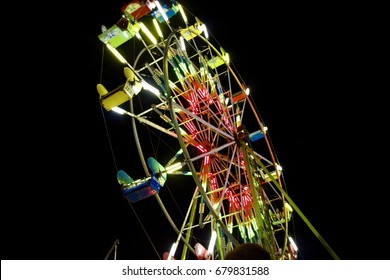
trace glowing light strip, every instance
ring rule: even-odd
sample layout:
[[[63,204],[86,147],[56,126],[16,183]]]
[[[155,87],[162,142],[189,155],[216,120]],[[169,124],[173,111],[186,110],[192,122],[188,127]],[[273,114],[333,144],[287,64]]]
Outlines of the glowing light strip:
[[[127,64],[127,62],[125,58],[113,47],[108,43],[106,45],[107,47],[114,55],[119,61],[125,64]]]
[[[154,45],[156,45],[157,44],[157,40],[155,38],[144,24],[143,22],[140,22],[139,25],[141,29],[147,36]]]
[[[182,162],[178,162],[180,163],[176,163],[167,167],[166,166],[166,171],[169,175],[170,174],[174,172],[181,169],[186,163]]]
[[[184,22],[185,22],[186,26],[188,24],[188,20],[184,11],[183,6],[182,8],[181,4],[179,4],[178,7],[181,14]]]
[[[161,29],[160,29],[158,21],[154,18],[153,19],[153,23],[155,27],[160,38],[163,39],[163,35]]]
[[[204,24],[203,24],[197,28],[201,31],[203,31],[205,38],[208,39],[209,37],[209,36],[206,25]]]
[[[177,247],[177,242],[176,242],[172,244],[167,260],[171,260],[173,257],[176,251]]]
[[[295,251],[298,251],[298,248],[296,244],[290,235],[288,238],[292,246]]]
[[[216,231],[214,230],[211,235],[209,246],[208,245],[208,250],[209,254],[213,254],[212,253],[214,249],[216,238]]]
[[[165,21],[165,22],[169,22],[169,20],[164,10],[159,2],[160,1],[154,1],[154,2],[156,5],[161,15]]]

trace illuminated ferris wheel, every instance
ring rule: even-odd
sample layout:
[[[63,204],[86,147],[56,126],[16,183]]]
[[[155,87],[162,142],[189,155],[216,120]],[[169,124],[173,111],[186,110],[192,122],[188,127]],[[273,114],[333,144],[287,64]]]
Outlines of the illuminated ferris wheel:
[[[226,51],[215,43],[209,35],[205,24],[195,17],[176,1],[133,1],[121,7],[122,17],[110,28],[104,28],[98,38],[124,65],[124,83],[109,92],[102,84],[98,84],[99,102],[105,110],[113,114],[120,113],[130,120],[141,162],[145,172],[145,178],[133,179],[128,171],[118,170],[117,179],[127,200],[132,204],[144,199],[157,199],[163,211],[177,234],[176,239],[164,255],[164,259],[224,259],[227,253],[240,243],[258,243],[268,250],[274,259],[297,259],[298,250],[290,233],[290,222],[296,206],[291,200],[284,189],[282,168],[278,163],[267,133],[267,127],[257,111],[250,90],[234,69]],[[175,225],[160,196],[172,177],[185,178],[186,183],[180,185],[180,192],[190,192],[192,195],[183,211],[184,215],[180,223]],[[155,130],[159,136],[156,141],[164,140],[170,147],[161,154],[151,156],[146,143],[139,141],[138,135],[146,128]],[[129,63],[130,51],[134,58]]]

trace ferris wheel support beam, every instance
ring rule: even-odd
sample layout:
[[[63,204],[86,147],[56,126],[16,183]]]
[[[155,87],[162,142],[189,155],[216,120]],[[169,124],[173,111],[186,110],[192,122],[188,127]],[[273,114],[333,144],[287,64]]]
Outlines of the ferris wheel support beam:
[[[241,140],[239,144],[240,148],[243,152],[242,152],[245,164],[245,171],[248,177],[251,192],[254,198],[253,201],[253,208],[255,213],[256,221],[258,225],[260,232],[260,239],[261,245],[269,251],[273,255],[277,254],[276,253],[270,241],[272,236],[267,235],[267,231],[265,229],[264,219],[262,213],[265,213],[264,209],[260,209],[261,207],[258,199],[260,196],[259,191],[256,187],[255,181],[252,175],[252,168],[248,158],[248,150],[247,143]]]
[[[309,228],[318,239],[323,245],[331,255],[334,259],[339,260],[338,256],[329,245],[317,230],[311,223],[295,203],[281,186],[277,180],[272,175],[264,165],[258,158],[254,157],[257,164],[261,165],[260,166],[266,173],[275,185],[277,188],[283,195],[289,203],[293,209],[294,209]]]

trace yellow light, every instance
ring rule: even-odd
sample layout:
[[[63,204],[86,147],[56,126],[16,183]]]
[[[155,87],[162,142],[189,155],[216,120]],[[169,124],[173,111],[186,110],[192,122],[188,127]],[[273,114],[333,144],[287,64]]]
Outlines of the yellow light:
[[[285,208],[288,212],[292,212],[293,210],[291,206],[286,202],[285,203]]]
[[[253,227],[257,232],[258,228],[257,222],[255,218],[252,218],[251,221],[251,223]]]
[[[246,238],[245,230],[241,222],[240,224],[238,224],[239,231],[242,238]]]
[[[248,232],[248,236],[249,238],[253,238],[255,235],[255,234],[251,226],[250,225],[250,224],[246,226]]]
[[[209,84],[211,87],[211,88],[210,92],[214,92],[216,89],[216,87],[210,72],[207,72],[207,77]]]
[[[241,117],[242,116],[238,115],[236,117],[236,123],[237,127],[241,125]]]
[[[193,38],[201,34],[203,32],[198,28],[200,27],[195,27],[195,25],[194,25],[187,28],[180,30],[180,32],[184,38],[188,41]]]
[[[113,47],[108,43],[106,45],[107,47],[114,55],[120,62],[126,64],[127,62],[125,58]]]
[[[157,44],[157,40],[155,38],[148,29],[143,23],[144,22],[140,22],[139,24],[141,29],[147,36],[152,43],[156,45]]]
[[[178,5],[179,9],[179,10],[186,25],[188,24],[188,20],[182,6],[180,4]]]
[[[183,136],[187,136],[188,135],[186,131],[185,131],[181,128],[180,127],[180,132]]]
[[[160,29],[158,21],[154,18],[153,17],[153,22],[158,34],[161,39],[163,39],[163,35],[161,29]]]
[[[203,66],[201,67],[200,67],[199,71],[200,69],[200,73],[202,77],[202,79],[205,75],[205,70]]]
[[[166,171],[169,175],[170,174],[176,171],[181,169],[183,167],[184,163],[178,162],[180,163],[176,163],[167,167],[166,166]]]

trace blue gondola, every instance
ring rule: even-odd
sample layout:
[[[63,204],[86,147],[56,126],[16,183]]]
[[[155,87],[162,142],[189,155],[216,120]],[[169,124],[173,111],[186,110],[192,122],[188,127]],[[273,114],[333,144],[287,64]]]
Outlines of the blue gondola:
[[[119,183],[122,187],[123,194],[129,201],[133,203],[138,201],[149,197],[154,195],[159,192],[160,188],[164,185],[167,178],[167,173],[164,167],[154,158],[150,157],[147,162],[152,175],[151,176],[140,179],[134,181],[125,171],[121,170],[117,171],[117,179]]]

